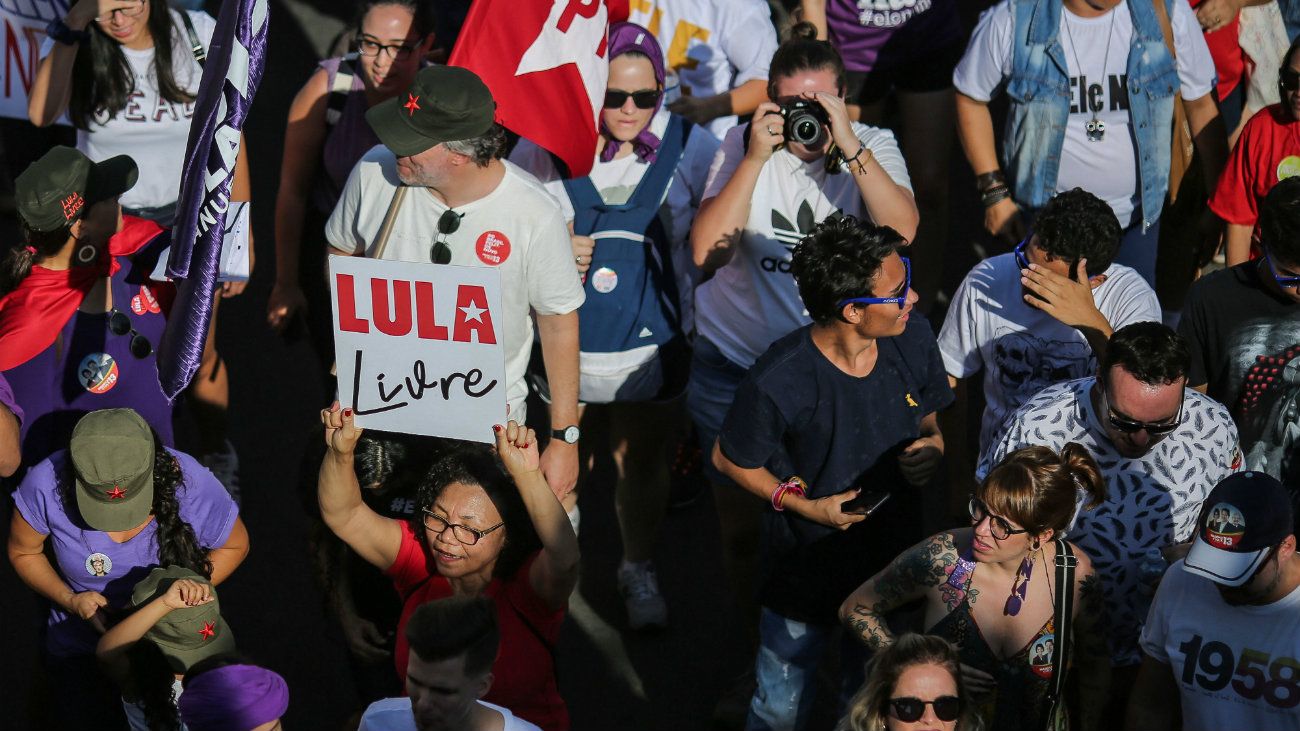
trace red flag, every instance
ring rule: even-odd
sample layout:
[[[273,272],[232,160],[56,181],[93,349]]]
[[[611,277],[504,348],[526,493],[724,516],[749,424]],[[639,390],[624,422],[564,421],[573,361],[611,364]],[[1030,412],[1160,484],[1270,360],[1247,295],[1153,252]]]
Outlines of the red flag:
[[[609,22],[627,18],[627,0],[475,0],[448,63],[475,71],[489,87],[497,104],[497,119],[502,125],[560,157],[574,176],[586,176],[592,167],[597,141],[597,122],[608,78],[607,35]]]

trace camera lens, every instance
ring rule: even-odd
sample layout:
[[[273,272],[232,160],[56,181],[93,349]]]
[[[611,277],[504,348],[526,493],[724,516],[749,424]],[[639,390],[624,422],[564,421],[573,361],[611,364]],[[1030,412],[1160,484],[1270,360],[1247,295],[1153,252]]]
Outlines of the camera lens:
[[[793,115],[789,122],[789,140],[810,147],[819,147],[822,141],[823,128],[820,122],[811,114],[806,111]]]

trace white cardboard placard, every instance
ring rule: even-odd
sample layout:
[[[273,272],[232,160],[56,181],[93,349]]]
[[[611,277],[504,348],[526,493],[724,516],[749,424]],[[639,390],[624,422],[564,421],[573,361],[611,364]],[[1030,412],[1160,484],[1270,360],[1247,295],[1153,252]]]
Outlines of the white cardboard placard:
[[[359,427],[493,443],[492,426],[506,421],[506,401],[500,274],[496,268],[414,263],[330,255],[329,270],[340,404],[354,409]]]

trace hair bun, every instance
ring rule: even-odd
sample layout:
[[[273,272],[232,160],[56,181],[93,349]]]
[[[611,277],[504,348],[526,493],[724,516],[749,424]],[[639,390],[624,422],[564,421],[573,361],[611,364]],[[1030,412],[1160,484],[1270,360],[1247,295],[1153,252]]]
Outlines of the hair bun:
[[[802,21],[792,26],[788,32],[788,39],[793,41],[796,40],[817,40],[818,31],[815,25],[807,21]]]

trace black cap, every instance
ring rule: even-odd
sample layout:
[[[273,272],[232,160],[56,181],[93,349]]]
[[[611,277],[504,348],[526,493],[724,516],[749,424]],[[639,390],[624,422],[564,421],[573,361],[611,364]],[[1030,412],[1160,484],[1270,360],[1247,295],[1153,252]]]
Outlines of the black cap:
[[[418,154],[444,142],[472,139],[487,133],[495,120],[495,103],[489,89],[477,75],[465,68],[446,66],[432,66],[419,71],[410,86],[396,97],[377,104],[366,112],[366,119],[382,143],[398,157],[406,157]]]
[[[41,232],[54,231],[70,225],[82,217],[89,206],[122,194],[135,185],[138,175],[137,165],[129,156],[119,156],[95,163],[78,150],[64,146],[56,146],[22,172],[15,181],[17,213],[29,229]]]
[[[1276,479],[1262,472],[1245,472],[1230,475],[1219,482],[1204,501],[1192,547],[1184,561],[1184,569],[1225,586],[1236,587],[1246,583],[1267,557],[1269,550],[1280,543],[1293,532],[1291,500],[1285,487]]]

